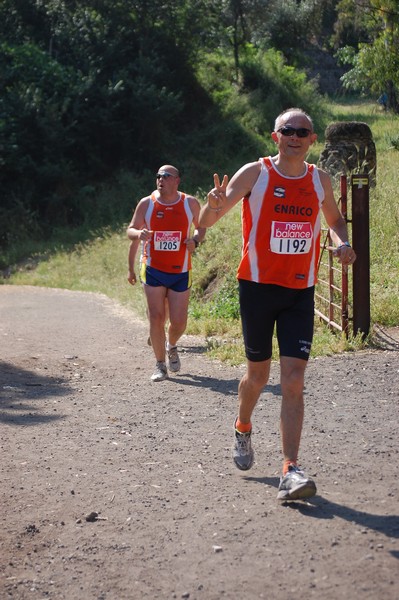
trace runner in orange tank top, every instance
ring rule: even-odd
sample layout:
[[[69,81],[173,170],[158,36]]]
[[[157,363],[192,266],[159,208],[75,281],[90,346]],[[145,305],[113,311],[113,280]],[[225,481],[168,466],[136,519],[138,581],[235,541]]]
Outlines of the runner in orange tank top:
[[[316,282],[320,232],[320,217],[322,212],[330,229],[338,260],[344,265],[351,265],[357,256],[348,241],[347,227],[335,201],[331,182],[327,173],[304,161],[309,149],[317,138],[311,117],[300,108],[289,108],[277,117],[272,137],[278,149],[277,155],[246,164],[237,171],[229,182],[226,174],[221,184],[217,174],[214,175],[214,187],[207,196],[207,202],[201,209],[199,223],[201,227],[210,227],[238,203],[242,201],[242,255],[237,274],[243,334],[248,367],[238,387],[238,413],[234,428],[233,460],[237,468],[244,471],[252,468],[254,457],[251,436],[252,429],[251,418],[260,395],[269,379],[273,334],[276,327],[280,356],[280,377],[282,397],[280,423],[283,465],[278,494],[278,498],[282,501],[309,498],[317,492],[315,483],[298,465],[298,455],[304,415],[304,376],[313,336],[314,304],[314,286]]]
[[[140,275],[147,301],[147,312],[150,324],[150,342],[156,358],[156,368],[150,380],[157,382],[167,378],[166,354],[168,355],[169,371],[177,373],[180,369],[180,360],[177,349],[177,343],[186,328],[191,282],[191,255],[205,236],[205,229],[199,227],[198,222],[200,206],[197,199],[178,190],[180,175],[178,169],[171,165],[163,165],[156,174],[156,190],[139,201],[127,230],[127,236],[131,240],[128,259],[129,268],[128,280],[133,286],[136,282],[135,261],[140,242],[142,246],[140,265]],[[169,322],[167,340],[165,333],[165,324],[169,316]]]
[[[260,159],[261,166],[258,179],[250,195],[243,199],[242,214],[243,222],[250,223],[250,227],[246,227],[244,233],[242,258],[238,270],[238,278],[256,282],[280,285],[285,287],[302,289],[314,285],[316,281],[321,229],[320,210],[324,197],[324,193],[320,180],[318,169],[313,165],[305,164],[305,173],[299,177],[286,177],[280,174],[271,157]]]

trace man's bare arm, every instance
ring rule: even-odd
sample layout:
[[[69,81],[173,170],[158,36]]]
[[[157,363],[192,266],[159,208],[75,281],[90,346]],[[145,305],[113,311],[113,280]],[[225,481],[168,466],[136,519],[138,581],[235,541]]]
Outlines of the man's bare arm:
[[[246,164],[237,171],[229,182],[227,175],[224,176],[221,184],[218,174],[214,174],[214,188],[207,194],[207,202],[202,208],[200,214],[200,225],[204,227],[211,227],[243,198],[250,193],[259,175],[261,166],[258,161]]]

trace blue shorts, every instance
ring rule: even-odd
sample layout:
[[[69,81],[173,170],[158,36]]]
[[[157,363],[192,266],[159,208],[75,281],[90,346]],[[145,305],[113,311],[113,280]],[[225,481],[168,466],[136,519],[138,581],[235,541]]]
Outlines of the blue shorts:
[[[170,273],[158,270],[143,263],[140,270],[140,280],[144,285],[148,285],[154,287],[164,287],[173,291],[179,292],[183,292],[191,288],[192,282],[191,271],[180,273]]]
[[[272,355],[272,342],[275,325],[280,356],[293,357],[308,360],[313,339],[314,321],[314,287],[297,290],[276,285],[257,283],[245,280],[239,280],[239,293],[241,317],[246,356],[249,361],[258,362],[270,359]]]

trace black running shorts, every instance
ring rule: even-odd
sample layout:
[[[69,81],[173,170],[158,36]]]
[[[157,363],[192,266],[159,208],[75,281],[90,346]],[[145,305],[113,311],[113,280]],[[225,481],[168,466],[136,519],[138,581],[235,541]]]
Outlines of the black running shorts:
[[[276,285],[257,283],[240,279],[239,284],[239,292],[240,308],[245,349],[247,359],[254,362],[259,362],[272,358],[272,341],[275,324],[280,355],[308,360],[313,337],[314,321],[314,286],[309,288],[297,290]]]

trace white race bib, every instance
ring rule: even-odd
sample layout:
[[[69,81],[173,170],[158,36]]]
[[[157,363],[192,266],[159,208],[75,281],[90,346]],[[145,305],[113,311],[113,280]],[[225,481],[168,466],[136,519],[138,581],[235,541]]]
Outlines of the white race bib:
[[[311,223],[307,222],[285,222],[273,221],[271,230],[270,247],[272,252],[280,254],[288,254],[292,255],[304,253],[308,253],[312,247],[313,233]]]
[[[158,251],[178,251],[180,248],[182,234],[181,231],[154,231],[154,249]]]

